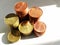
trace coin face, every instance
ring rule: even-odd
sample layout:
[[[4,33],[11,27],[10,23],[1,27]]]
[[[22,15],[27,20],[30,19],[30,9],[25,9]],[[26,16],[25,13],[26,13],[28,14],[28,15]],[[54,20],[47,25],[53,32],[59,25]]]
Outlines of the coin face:
[[[25,35],[29,35],[33,30],[33,25],[30,25],[32,24],[28,21],[26,21],[22,22],[19,26],[19,31]]]
[[[29,11],[29,15],[34,18],[39,18],[42,14],[43,12],[41,8],[36,7],[32,7]]]
[[[23,12],[27,7],[27,3],[25,2],[17,2],[14,7],[15,11],[19,12]]]
[[[38,21],[34,24],[34,31],[39,32],[45,32],[46,28],[46,24],[42,22]]]
[[[20,37],[15,36],[10,33],[12,32],[9,32],[7,37],[9,42],[15,42],[19,40],[19,38],[21,39],[21,37]]]

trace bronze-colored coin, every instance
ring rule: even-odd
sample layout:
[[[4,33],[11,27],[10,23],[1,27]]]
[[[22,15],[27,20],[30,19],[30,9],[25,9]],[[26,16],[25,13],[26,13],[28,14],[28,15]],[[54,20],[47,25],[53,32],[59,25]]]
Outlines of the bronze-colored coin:
[[[17,2],[14,7],[15,10],[19,17],[21,18],[27,15],[28,11],[27,3],[25,2]]]
[[[38,18],[41,17],[41,16],[43,13],[42,9],[37,7],[32,7],[29,11],[29,15],[34,18]]]
[[[20,12],[24,11],[27,7],[27,3],[25,2],[17,2],[14,7],[15,11]]]
[[[32,7],[29,11],[29,18],[31,23],[34,24],[37,20],[38,22],[38,19],[42,16],[43,12],[41,8],[36,7]]]
[[[45,32],[46,30],[46,24],[44,22],[38,21],[34,24],[34,31],[39,32]]]

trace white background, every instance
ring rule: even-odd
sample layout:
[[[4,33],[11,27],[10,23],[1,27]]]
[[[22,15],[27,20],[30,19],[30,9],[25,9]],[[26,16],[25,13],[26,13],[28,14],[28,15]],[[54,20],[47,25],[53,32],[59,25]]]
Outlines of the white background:
[[[0,45],[60,45],[60,0],[0,0]],[[9,13],[15,12],[14,11],[14,5],[17,1],[18,3],[20,1],[24,1],[28,3],[29,8],[33,6],[37,6],[41,8],[43,10],[43,14],[40,19],[40,21],[41,21],[45,22],[46,26],[47,26],[45,34],[42,36],[37,38],[22,40],[17,41],[19,42],[14,43],[10,44],[12,43],[8,43],[7,38],[7,33],[8,33],[10,29],[9,28],[4,22],[4,17]]]

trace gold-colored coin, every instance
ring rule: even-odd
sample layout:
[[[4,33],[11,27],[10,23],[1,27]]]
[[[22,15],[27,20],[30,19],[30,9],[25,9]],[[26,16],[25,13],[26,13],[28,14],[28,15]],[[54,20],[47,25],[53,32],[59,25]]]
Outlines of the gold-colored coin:
[[[33,26],[29,21],[26,21],[22,22],[20,25],[19,23],[19,27],[18,27],[20,32],[24,34],[24,35],[28,35],[31,34],[32,30],[33,32]]]
[[[7,16],[5,16],[4,20],[7,25],[10,25],[16,27],[19,25],[19,19],[17,15],[13,13],[8,14]]]
[[[12,32],[9,32],[7,37],[8,39],[8,41],[13,42],[15,42],[19,40],[20,37],[21,40],[21,36],[19,37],[15,36],[10,33]]]

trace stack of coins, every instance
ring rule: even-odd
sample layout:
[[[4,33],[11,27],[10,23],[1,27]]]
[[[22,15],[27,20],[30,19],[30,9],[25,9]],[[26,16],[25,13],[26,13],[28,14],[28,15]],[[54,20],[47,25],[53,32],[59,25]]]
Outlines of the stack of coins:
[[[46,29],[46,24],[44,22],[38,21],[34,24],[34,32],[37,37],[38,37],[45,33]]]
[[[44,22],[38,21],[41,16],[42,16],[43,12],[41,8],[37,7],[33,7],[29,9],[27,3],[25,2],[18,2],[14,5],[14,9],[15,13],[10,13],[5,16],[4,20],[7,25],[11,28],[11,31],[9,32],[7,37],[10,42],[15,42],[19,40],[20,38],[21,40],[21,34],[25,35],[26,36],[31,34],[32,33],[33,33],[37,36],[39,37],[40,35],[41,37],[42,33],[43,35],[46,30],[46,24]]]
[[[43,12],[41,8],[35,7],[33,7],[29,10],[30,22],[34,24],[41,16]]]
[[[14,7],[14,8],[16,12],[16,15],[17,13],[19,17],[22,18],[26,16],[28,12],[28,7],[26,2],[17,2]]]

